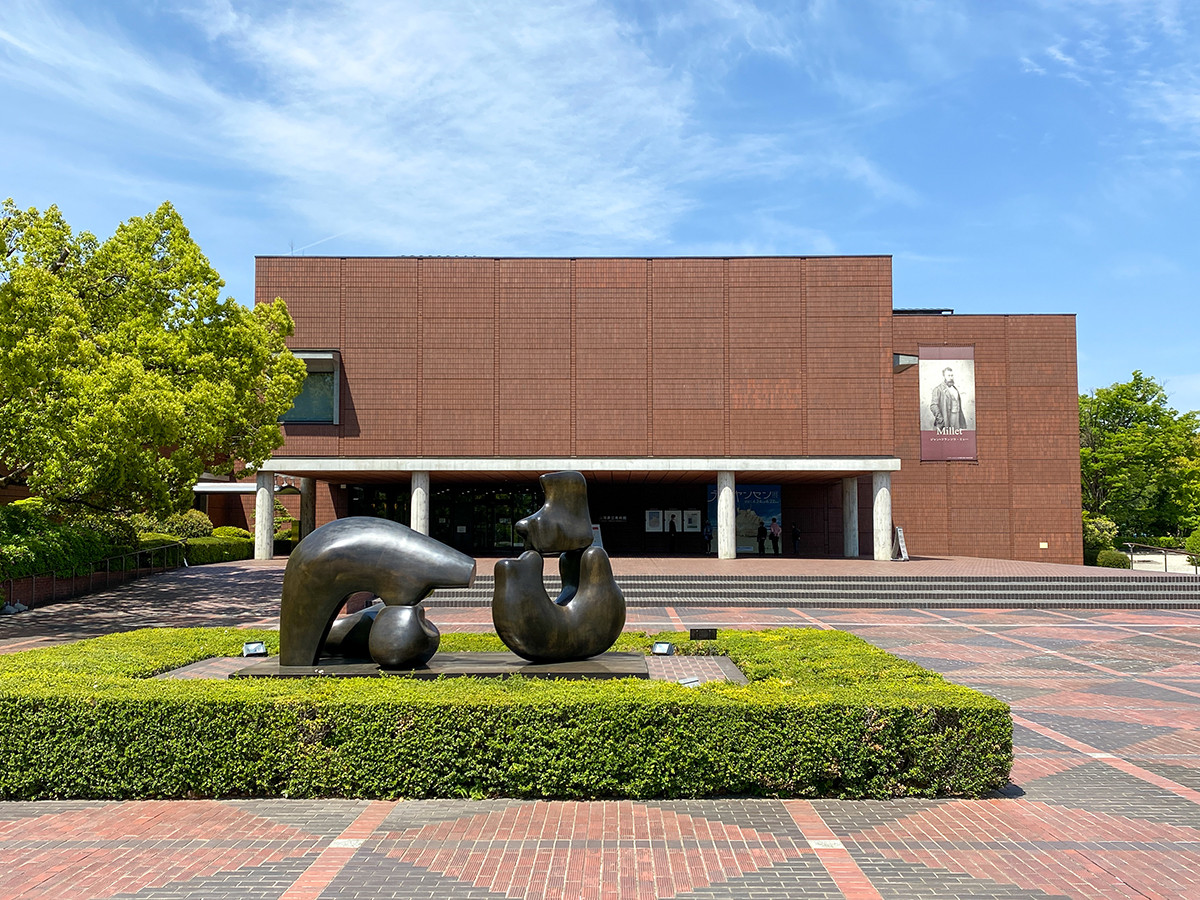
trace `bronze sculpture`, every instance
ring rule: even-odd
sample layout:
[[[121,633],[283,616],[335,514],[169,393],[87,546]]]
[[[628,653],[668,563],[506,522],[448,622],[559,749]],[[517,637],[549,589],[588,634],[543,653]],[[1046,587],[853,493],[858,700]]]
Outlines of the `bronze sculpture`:
[[[365,619],[371,619],[367,643],[371,657],[382,666],[393,668],[420,666],[435,654],[440,637],[417,604],[438,587],[469,587],[475,576],[475,560],[429,537],[389,520],[371,517],[351,517],[332,521],[310,533],[292,552],[285,570],[281,603],[279,665],[284,666],[315,666],[338,611],[348,596],[359,591],[371,591],[383,601],[383,608],[373,607],[340,624],[334,642],[360,648]]]
[[[581,473],[568,471],[545,474],[539,478],[547,501],[541,509],[517,523],[516,529],[525,539],[527,549],[518,559],[499,560],[495,567],[495,585],[492,610],[498,636],[513,652],[534,662],[559,662],[582,659],[602,653],[611,647],[623,628],[626,614],[624,596],[613,578],[610,560],[603,549],[592,546],[593,537],[587,502],[586,481]],[[552,601],[543,584],[544,554],[558,554],[563,589]]]

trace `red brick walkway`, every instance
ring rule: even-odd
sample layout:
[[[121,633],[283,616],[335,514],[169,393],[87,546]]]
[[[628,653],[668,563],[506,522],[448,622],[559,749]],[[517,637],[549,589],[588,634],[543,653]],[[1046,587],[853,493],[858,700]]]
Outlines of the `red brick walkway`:
[[[0,896],[63,898],[508,898],[643,897],[734,898],[1073,898],[1200,898],[1200,611],[1130,610],[810,610],[640,609],[632,627],[720,624],[837,627],[1010,702],[1014,711],[1015,761],[1010,786],[986,800],[803,801],[736,799],[650,802],[546,803],[496,799],[398,802],[261,800],[111,803],[0,803]],[[34,636],[0,632],[9,647],[60,640],[71,631],[130,626],[130,603],[151,620],[173,611],[188,623],[259,621],[269,617],[268,588],[251,580],[232,595],[217,571],[196,570],[138,597],[101,598],[80,609],[50,608],[27,620]],[[477,614],[479,610],[441,610],[438,626],[452,631],[448,613]]]

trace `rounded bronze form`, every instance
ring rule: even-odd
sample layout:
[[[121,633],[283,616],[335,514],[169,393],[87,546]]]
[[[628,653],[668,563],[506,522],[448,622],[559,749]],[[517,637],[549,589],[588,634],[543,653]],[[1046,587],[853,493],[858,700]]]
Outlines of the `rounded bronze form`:
[[[371,658],[384,669],[410,669],[424,665],[434,656],[440,643],[440,631],[426,618],[424,609],[418,606],[389,606],[380,610],[370,631],[369,646]]]
[[[312,532],[292,551],[285,570],[280,615],[280,666],[314,666],[337,612],[350,594],[369,590],[388,606],[413,606],[438,587],[468,587],[474,579],[476,560],[438,541],[390,520],[371,517],[349,517],[328,523]]]
[[[558,662],[588,658],[610,649],[624,626],[626,611],[623,594],[613,578],[610,560],[604,550],[594,546],[584,476],[578,472],[555,472],[540,477],[547,501],[541,509],[517,523],[517,529],[526,539],[529,549],[518,558],[498,561],[495,568],[495,585],[492,612],[498,636],[515,653],[534,662]],[[544,588],[543,570],[545,554],[558,554],[563,591],[552,600]]]

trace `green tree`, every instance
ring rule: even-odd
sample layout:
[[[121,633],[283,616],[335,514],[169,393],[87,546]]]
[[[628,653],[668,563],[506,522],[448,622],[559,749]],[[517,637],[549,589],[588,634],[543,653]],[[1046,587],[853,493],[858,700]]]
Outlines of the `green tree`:
[[[1114,384],[1080,397],[1081,484],[1084,513],[1113,520],[1124,536],[1181,535],[1200,523],[1200,421],[1196,412],[1180,413],[1168,406],[1165,389],[1153,379],[1136,370],[1129,382]]]
[[[289,408],[303,381],[306,367],[284,347],[293,323],[281,299],[249,309],[219,294],[224,284],[190,236],[179,214],[166,202],[150,215],[130,219],[102,242],[86,231],[74,235],[57,208],[19,210],[10,198],[0,210],[0,473],[65,509],[168,512],[191,504],[191,489],[203,471],[229,472],[238,459],[257,466],[282,442],[277,418]]]

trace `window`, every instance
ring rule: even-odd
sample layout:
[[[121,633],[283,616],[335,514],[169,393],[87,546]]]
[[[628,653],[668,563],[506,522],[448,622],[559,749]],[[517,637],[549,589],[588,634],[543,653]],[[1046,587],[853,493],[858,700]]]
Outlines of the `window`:
[[[296,350],[292,353],[307,364],[307,374],[301,390],[290,409],[279,420],[285,423],[310,423],[339,424],[339,408],[340,354],[336,351],[320,351]]]

